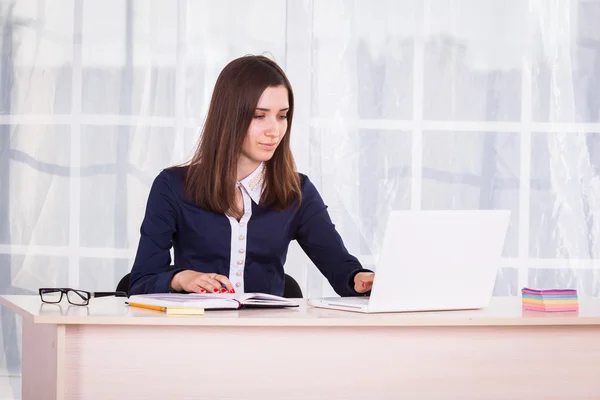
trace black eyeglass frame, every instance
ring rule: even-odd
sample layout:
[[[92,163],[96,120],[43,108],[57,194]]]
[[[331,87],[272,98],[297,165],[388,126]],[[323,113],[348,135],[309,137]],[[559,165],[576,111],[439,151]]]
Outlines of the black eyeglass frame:
[[[113,296],[118,297],[128,297],[126,292],[119,291],[113,292],[90,292],[88,291],[70,288],[39,288],[39,294],[42,302],[49,304],[56,304],[61,302],[65,294],[68,302],[73,305],[80,306],[85,306],[89,305],[89,300],[92,298],[96,298]],[[48,292],[45,294],[60,292],[60,296],[57,301],[52,301],[44,300],[44,292]],[[84,303],[74,303],[69,299],[68,292],[72,292],[76,294],[84,300]],[[84,299],[83,295],[87,296]]]

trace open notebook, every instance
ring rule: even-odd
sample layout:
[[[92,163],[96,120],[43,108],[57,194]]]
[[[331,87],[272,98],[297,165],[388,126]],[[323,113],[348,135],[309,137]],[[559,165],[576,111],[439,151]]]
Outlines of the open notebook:
[[[282,297],[268,294],[260,293],[231,294],[227,293],[221,294],[200,294],[192,293],[188,294],[174,293],[161,293],[155,294],[133,295],[129,297],[129,303],[141,304],[146,305],[177,309],[190,308],[210,310],[225,309],[256,308],[267,308],[298,307],[297,303]]]

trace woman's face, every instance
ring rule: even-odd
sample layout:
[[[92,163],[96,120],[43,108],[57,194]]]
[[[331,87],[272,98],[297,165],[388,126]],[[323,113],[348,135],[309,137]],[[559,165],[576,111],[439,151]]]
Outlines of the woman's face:
[[[240,162],[247,165],[251,165],[257,167],[262,162],[270,160],[285,134],[288,126],[287,113],[289,109],[288,92],[285,86],[276,86],[265,89],[258,102],[254,115],[247,132],[243,145],[240,157]]]

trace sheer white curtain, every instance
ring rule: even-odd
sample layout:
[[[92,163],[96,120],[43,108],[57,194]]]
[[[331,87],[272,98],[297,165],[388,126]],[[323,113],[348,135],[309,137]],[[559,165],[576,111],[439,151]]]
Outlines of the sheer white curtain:
[[[249,53],[270,55],[288,71],[298,101],[292,141],[299,168],[316,182],[349,249],[368,267],[375,268],[387,213],[394,209],[512,209],[513,217],[494,294],[517,295],[521,286],[576,287],[587,296],[600,293],[598,211],[600,156],[600,1],[579,0],[479,0],[344,0],[261,1],[121,0],[64,0],[58,8],[54,2],[41,0],[0,0],[2,31],[0,83],[0,294],[35,294],[39,286],[71,286],[94,290],[111,290],[131,266],[150,182],[161,169],[184,160],[192,153],[217,74],[230,59]],[[20,376],[20,321],[9,310],[1,309],[0,376]],[[333,292],[296,244],[292,244],[286,268],[299,281],[307,297]],[[0,395],[19,397],[18,378],[0,380]]]

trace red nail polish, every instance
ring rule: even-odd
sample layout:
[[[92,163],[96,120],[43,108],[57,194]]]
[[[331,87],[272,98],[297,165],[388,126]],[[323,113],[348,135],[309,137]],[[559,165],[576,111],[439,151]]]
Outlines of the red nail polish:
[[[216,293],[220,290],[216,288],[214,290],[215,294]]]
[[[201,292],[202,293],[206,293],[206,290],[205,289],[201,289],[200,293]]]
[[[226,288],[222,288],[221,291],[221,293],[226,293],[227,291],[227,289]]]
[[[362,282],[362,286],[364,289],[365,285],[365,282]]]
[[[236,290],[232,289],[231,288],[230,293],[235,293],[235,291]]]

